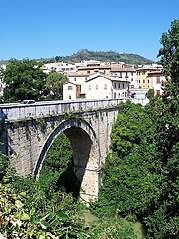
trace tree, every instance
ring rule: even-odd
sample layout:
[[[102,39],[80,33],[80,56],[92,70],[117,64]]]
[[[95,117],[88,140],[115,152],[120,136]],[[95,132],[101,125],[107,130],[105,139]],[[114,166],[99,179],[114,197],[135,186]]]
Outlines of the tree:
[[[42,99],[44,93],[44,89],[46,74],[43,72],[42,67],[42,63],[34,60],[25,59],[23,60],[19,60],[14,59],[10,60],[5,70],[2,71],[3,78],[3,82],[5,83],[4,95],[3,96],[4,102],[14,102],[19,101],[25,99],[32,99],[37,100]]]
[[[155,148],[154,135],[155,125],[152,119],[152,112],[149,108],[144,109],[141,105],[128,102],[126,104],[120,105],[117,119],[113,126],[111,137],[111,144],[110,148],[111,150],[107,157],[105,165],[103,169],[103,185],[99,194],[99,200],[97,203],[97,207],[96,211],[100,214],[114,214],[116,210],[119,210],[119,214],[125,217],[129,215],[134,215],[138,220],[142,220],[143,216],[149,215],[153,210],[154,205],[157,204],[158,198],[160,194],[162,177],[155,171],[156,165],[154,159],[156,146]]]
[[[127,217],[131,214],[147,226],[147,238],[153,238],[160,239],[164,238],[171,239],[179,238],[179,230],[178,226],[179,222],[179,168],[178,164],[179,146],[179,20],[174,20],[171,25],[171,29],[167,33],[163,33],[161,40],[163,47],[159,52],[167,81],[162,97],[154,97],[146,107],[133,106],[128,103],[120,107],[118,117],[113,127],[111,138],[111,151],[107,158],[103,171],[103,185],[100,191],[97,206],[96,211],[100,214],[108,214],[118,209],[120,215]],[[104,208],[107,204],[108,208]]]
[[[58,98],[56,99],[62,98],[62,88],[64,83],[68,82],[68,77],[65,75],[61,73],[55,72],[57,71],[53,71],[48,74],[46,83],[46,87],[48,90],[50,96],[55,99]]]
[[[154,97],[154,89],[149,89],[147,93],[147,98],[148,96],[149,100],[152,100]]]
[[[165,179],[163,184],[166,184],[166,189],[163,193],[160,205],[150,217],[146,218],[146,222],[150,229],[149,234],[155,238],[179,238],[179,228],[178,230],[179,216],[178,214],[179,210],[179,168],[178,164],[179,146],[179,20],[174,20],[171,24],[171,28],[166,32],[162,34],[161,43],[163,46],[159,51],[159,57],[161,57],[161,62],[164,68],[164,73],[167,79],[163,94],[156,115],[156,133],[155,138],[157,150],[156,151],[156,160],[159,159],[161,167],[160,173]]]

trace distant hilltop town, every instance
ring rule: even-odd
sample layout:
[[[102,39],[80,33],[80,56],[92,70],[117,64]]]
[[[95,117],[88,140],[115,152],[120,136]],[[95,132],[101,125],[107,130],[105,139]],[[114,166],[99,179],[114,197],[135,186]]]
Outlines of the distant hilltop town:
[[[67,75],[69,81],[63,85],[63,100],[90,99],[102,99],[106,98],[111,99],[130,99],[133,101],[145,104],[148,102],[147,94],[149,89],[153,89],[155,95],[158,94],[162,94],[163,88],[165,84],[165,78],[162,69],[163,69],[162,65],[150,61],[145,58],[142,59],[148,63],[144,64],[133,64],[120,61],[102,61],[94,59],[87,60],[83,60],[79,62],[70,63],[62,61],[58,58],[53,62],[45,62],[43,66],[43,71],[48,74],[52,71],[55,71]],[[2,82],[0,82],[0,93],[2,96],[4,86]],[[6,65],[1,63],[1,67],[5,69]],[[86,53],[86,50],[83,50],[83,54]],[[103,55],[98,54],[98,57],[101,56]],[[107,54],[110,55],[110,52]],[[77,55],[81,53],[75,54]]]
[[[77,63],[72,64],[63,62],[54,63],[50,63],[44,64],[44,71],[48,73],[53,70],[60,72],[68,76],[69,82],[63,85],[63,100],[74,100],[80,98],[92,99],[109,98],[121,98],[146,99],[148,90],[153,89],[155,94],[161,94],[162,92],[165,81],[164,75],[162,71],[162,65],[155,63],[135,66],[131,64],[127,64],[123,62],[102,62],[94,60],[90,60],[88,61],[84,61]]]

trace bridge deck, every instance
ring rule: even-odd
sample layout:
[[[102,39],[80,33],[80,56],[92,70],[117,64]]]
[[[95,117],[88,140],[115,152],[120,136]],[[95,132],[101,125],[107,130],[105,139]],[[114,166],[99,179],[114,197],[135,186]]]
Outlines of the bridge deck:
[[[63,101],[49,101],[37,102],[33,104],[25,105],[16,103],[10,104],[0,104],[0,118],[4,118],[4,119],[9,121],[14,120],[19,120],[27,118],[37,118],[46,116],[51,115],[57,115],[72,111],[73,112],[86,111],[105,108],[115,106],[122,102],[123,101],[125,101],[125,99],[104,99],[100,100],[85,100]]]

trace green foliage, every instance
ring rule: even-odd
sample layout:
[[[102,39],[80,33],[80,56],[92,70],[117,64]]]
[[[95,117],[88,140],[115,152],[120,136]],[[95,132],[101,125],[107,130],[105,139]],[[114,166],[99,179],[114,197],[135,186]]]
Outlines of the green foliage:
[[[147,93],[147,96],[150,100],[154,98],[154,89],[149,89]]]
[[[40,118],[36,120],[38,126],[41,132],[44,133],[46,132],[47,125],[46,124],[45,119],[41,118]]]
[[[62,94],[63,84],[67,82],[68,82],[68,77],[65,75],[61,73],[55,72],[57,71],[53,71],[49,73],[47,77],[46,84],[46,88],[48,91],[48,98],[51,97],[53,99],[60,99],[62,98]]]
[[[42,63],[27,59],[23,60],[21,60],[11,59],[7,65],[6,70],[2,71],[3,78],[3,82],[6,84],[3,97],[4,102],[16,102],[25,99],[32,99],[37,100],[42,99],[44,92],[45,79],[46,75],[42,70]]]
[[[62,57],[64,56],[56,56],[55,58],[47,59],[43,59],[45,63],[46,62],[58,62],[62,61],[65,62],[74,63],[79,62],[85,60],[91,60],[91,59],[100,61],[115,62],[125,62],[125,63],[138,65],[139,64],[144,64],[151,63],[152,61],[141,56],[136,54],[124,53],[120,53],[113,51],[105,51],[107,52],[101,51],[91,51],[87,49],[83,49],[70,56]]]
[[[131,224],[118,219],[114,221],[114,217],[110,219],[101,220],[86,227],[85,226],[81,212],[84,207],[76,201],[76,204],[71,194],[66,194],[63,189],[58,187],[59,176],[63,174],[64,170],[68,169],[70,163],[71,165],[72,152],[69,140],[68,140],[63,133],[59,138],[57,138],[48,153],[41,171],[39,180],[37,182],[31,175],[22,177],[13,174],[12,180],[8,181],[6,180],[4,185],[0,184],[0,230],[3,236],[7,238],[37,238],[41,239],[50,238],[62,238],[66,239],[71,238],[79,238],[83,239],[90,238],[137,238],[133,228]],[[68,171],[67,176],[70,183],[70,175]]]
[[[165,76],[167,77],[167,82],[165,86],[164,92],[160,100],[160,106],[158,105],[156,112],[156,131],[155,138],[157,150],[156,153],[156,158],[160,158],[160,172],[165,178],[166,189],[163,193],[160,206],[155,210],[154,214],[146,218],[145,220],[150,229],[148,234],[156,238],[179,238],[179,232],[178,225],[179,217],[178,213],[179,209],[179,201],[178,197],[179,193],[179,177],[178,179],[179,171],[178,163],[179,147],[179,20],[175,20],[171,23],[171,27],[167,32],[162,34],[161,42],[163,45],[159,52],[164,69]]]
[[[115,220],[115,218],[111,218],[109,221],[109,218],[104,218],[96,222],[92,225],[89,238],[92,239],[97,239],[95,238],[102,239],[125,239],[138,239],[138,236],[134,229],[132,224],[121,219]]]
[[[73,202],[71,195],[61,194],[52,195],[51,200],[47,199],[44,193],[41,189],[39,184],[29,177],[19,178],[17,176],[15,182],[8,186],[0,185],[0,214],[1,212],[0,229],[1,233],[7,238],[67,238],[78,238],[76,237],[84,238],[83,224],[78,213],[79,209]]]
[[[44,183],[40,183],[44,189],[46,193],[50,198],[51,192],[51,191],[55,191],[60,190],[70,193],[69,192],[73,193],[73,196],[77,197],[79,196],[79,192],[80,186],[75,175],[73,171],[73,153],[69,139],[62,132],[55,140],[51,146],[49,150],[43,163],[43,166],[40,172],[40,173],[39,181]]]
[[[3,178],[6,174],[8,170],[10,162],[9,163],[9,158],[5,155],[1,153],[3,152],[0,152],[0,182],[1,182]]]
[[[119,115],[112,130],[111,139],[111,150],[107,157],[105,165],[103,169],[103,183],[99,195],[99,200],[93,204],[93,210],[99,215],[109,215],[117,210],[119,214],[126,218],[130,215],[143,223],[147,226],[147,238],[155,238],[159,239],[163,238],[172,239],[179,237],[179,229],[178,225],[179,221],[179,169],[178,165],[179,145],[179,48],[179,19],[172,22],[170,30],[162,35],[161,42],[163,46],[159,53],[164,68],[164,72],[167,78],[167,82],[162,96],[151,98],[150,104],[143,108],[138,105],[133,105],[129,103],[123,104],[119,109]]]
[[[151,119],[150,111],[143,109],[141,105],[136,105],[129,102],[120,106],[118,117],[113,127],[111,137],[111,152],[108,156],[103,170],[103,185],[99,194],[99,200],[96,206],[96,211],[99,215],[104,214],[113,213],[118,209],[121,215],[125,216],[129,214],[136,214],[139,220],[145,213],[149,214],[155,206],[155,204],[159,197],[161,188],[160,184],[163,178],[155,172],[157,162],[153,161],[155,154],[156,147],[155,145],[153,136],[154,132],[154,123]]]

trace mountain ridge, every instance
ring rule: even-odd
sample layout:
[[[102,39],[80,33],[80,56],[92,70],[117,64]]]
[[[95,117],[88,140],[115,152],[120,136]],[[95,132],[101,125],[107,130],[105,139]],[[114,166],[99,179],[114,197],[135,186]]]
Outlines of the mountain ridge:
[[[68,63],[72,63],[79,62],[86,60],[96,60],[106,62],[123,62],[127,64],[132,64],[136,65],[143,64],[149,64],[155,62],[140,55],[131,53],[119,53],[115,51],[92,51],[87,49],[83,49],[69,56],[57,56],[53,58],[58,62],[63,61]]]
[[[105,62],[123,62],[127,64],[140,65],[154,63],[155,61],[148,59],[138,54],[130,53],[121,53],[114,51],[108,50],[110,51],[94,51],[86,49],[82,49],[77,52],[72,54],[73,55],[65,56],[46,57],[42,57],[39,59],[35,59],[33,60],[41,61],[45,63],[57,62],[61,62],[72,63],[72,64],[86,60],[93,60]],[[0,65],[3,64],[7,64],[9,60],[0,60]]]

